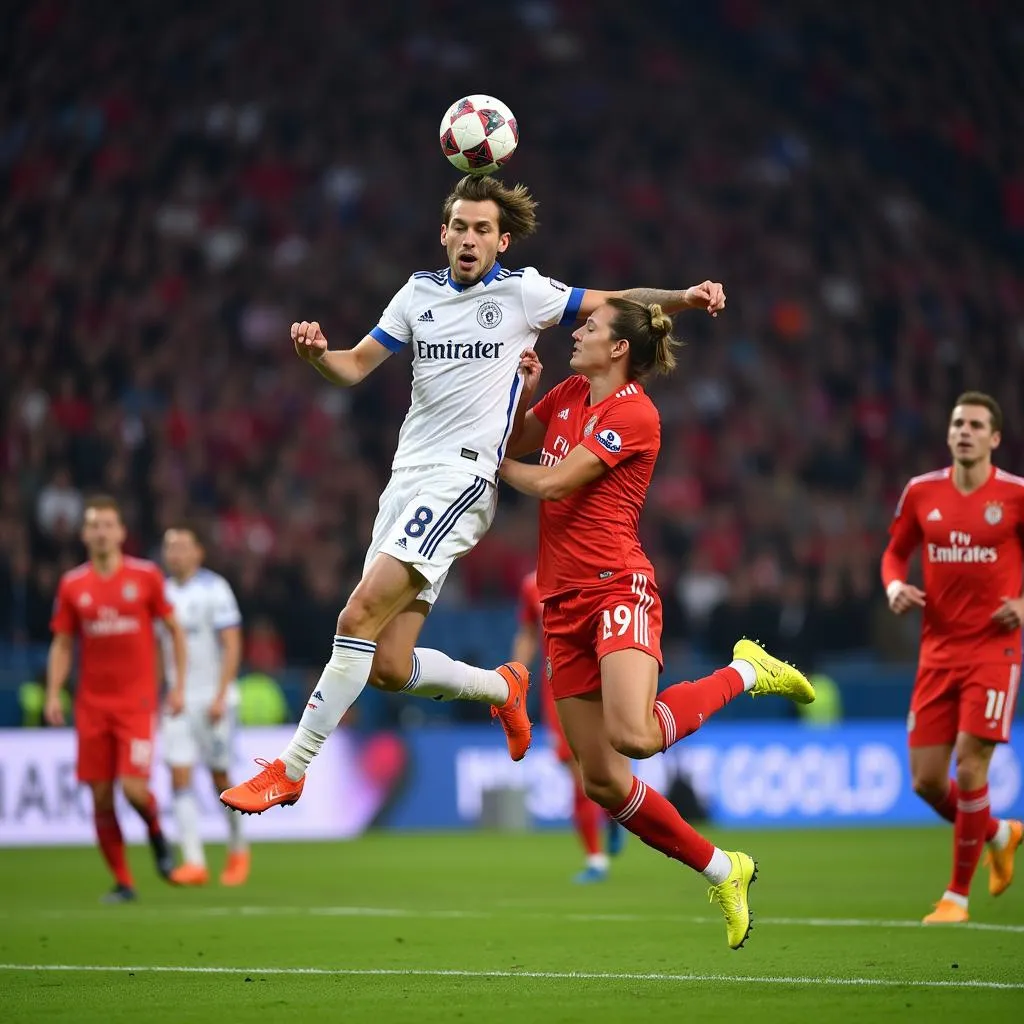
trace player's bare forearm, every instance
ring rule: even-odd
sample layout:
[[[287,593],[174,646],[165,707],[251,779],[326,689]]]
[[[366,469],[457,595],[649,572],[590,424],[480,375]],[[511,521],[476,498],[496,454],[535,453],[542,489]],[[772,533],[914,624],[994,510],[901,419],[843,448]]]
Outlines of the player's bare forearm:
[[[511,654],[512,660],[530,666],[537,652],[539,645],[537,628],[526,625],[522,625],[518,631],[513,641]]]
[[[222,630],[220,635],[222,648],[221,671],[217,695],[217,700],[223,700],[226,696],[231,683],[237,678],[241,659],[242,643],[242,636],[240,627],[235,626]]]
[[[568,455],[555,466],[529,465],[506,459],[501,465],[499,472],[502,478],[518,491],[543,500],[553,501],[562,499],[595,480],[606,471],[605,464],[595,455],[582,445],[577,445]]]
[[[647,305],[658,304],[666,313],[673,314],[691,308],[688,298],[688,290],[670,290],[650,288],[631,288],[618,293],[621,297]]]
[[[46,676],[46,697],[51,698],[58,698],[65,685],[70,674],[73,654],[73,639],[67,634],[56,634],[52,640],[48,654]]]
[[[165,623],[170,633],[172,642],[173,678],[172,689],[183,695],[185,690],[187,662],[187,649],[184,631],[175,618],[167,618]]]
[[[362,372],[352,350],[336,350],[325,352],[321,358],[312,364],[321,376],[336,386],[351,387],[361,382],[366,374]]]

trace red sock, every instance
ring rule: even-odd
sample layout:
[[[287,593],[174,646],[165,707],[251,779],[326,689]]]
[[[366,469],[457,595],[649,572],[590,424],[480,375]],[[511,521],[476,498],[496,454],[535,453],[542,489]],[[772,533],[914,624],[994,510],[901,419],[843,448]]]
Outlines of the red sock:
[[[952,892],[967,896],[983,849],[987,824],[991,816],[990,811],[988,785],[978,789],[960,792],[958,801],[956,818],[954,824],[954,859],[952,879],[948,888]]]
[[[148,833],[150,837],[160,835],[162,830],[160,824],[158,807],[154,796],[151,792],[147,794],[147,803],[144,809],[136,807],[137,811],[147,827]]]
[[[949,787],[945,796],[941,802],[936,804],[931,804],[939,815],[951,823],[955,823],[957,816],[957,807],[960,797],[958,785],[955,779],[950,779]],[[998,830],[999,820],[990,814],[986,827],[985,836],[986,842],[991,841],[995,836]]]
[[[574,785],[574,797],[573,818],[576,831],[585,850],[588,855],[595,855],[601,853],[601,845],[599,833],[601,810],[596,804],[587,797],[581,785],[576,781]]]
[[[664,749],[697,730],[706,720],[736,697],[744,692],[743,679],[737,671],[730,667],[725,667],[704,678],[691,682],[681,682],[673,685],[660,694],[654,705],[654,710],[664,741]]]
[[[126,860],[124,840],[115,813],[111,811],[94,811],[94,824],[101,852],[118,884],[132,887],[133,881]]]
[[[708,866],[715,848],[712,843],[702,836],[687,823],[665,797],[634,777],[629,797],[623,805],[612,813],[613,817],[646,844],[700,872]]]

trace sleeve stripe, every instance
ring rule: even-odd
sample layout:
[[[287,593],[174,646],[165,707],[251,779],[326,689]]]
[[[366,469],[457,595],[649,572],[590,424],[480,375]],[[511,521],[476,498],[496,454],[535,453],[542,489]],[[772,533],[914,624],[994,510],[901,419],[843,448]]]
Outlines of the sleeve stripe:
[[[563,315],[560,321],[560,325],[569,325],[576,321],[583,298],[585,289],[576,287],[572,287],[570,293]]]
[[[379,326],[376,326],[369,332],[371,337],[387,348],[392,352],[398,352],[405,348],[407,343],[390,335]]]

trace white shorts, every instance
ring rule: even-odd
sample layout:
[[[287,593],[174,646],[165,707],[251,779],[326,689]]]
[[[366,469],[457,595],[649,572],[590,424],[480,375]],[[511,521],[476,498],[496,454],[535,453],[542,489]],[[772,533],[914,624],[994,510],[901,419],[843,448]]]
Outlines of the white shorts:
[[[448,466],[429,466],[395,470],[379,501],[379,508],[364,565],[364,574],[378,553],[388,554],[413,567],[425,577],[427,584],[417,598],[432,604],[436,601],[452,563],[473,549],[490,527],[496,510],[497,490],[492,481]]]
[[[174,716],[164,715],[161,724],[161,742],[165,762],[172,767],[191,767],[201,763],[214,770],[227,771],[231,765],[235,724],[235,712],[230,706],[216,723],[211,721],[205,708],[187,708],[181,714]]]

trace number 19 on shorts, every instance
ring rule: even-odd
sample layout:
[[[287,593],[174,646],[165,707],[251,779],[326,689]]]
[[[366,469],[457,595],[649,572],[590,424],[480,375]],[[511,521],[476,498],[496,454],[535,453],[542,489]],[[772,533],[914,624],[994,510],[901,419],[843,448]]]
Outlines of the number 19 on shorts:
[[[632,609],[624,604],[620,604],[611,609],[606,609],[602,612],[603,628],[602,639],[607,640],[615,636],[623,636],[629,628],[632,621]]]

